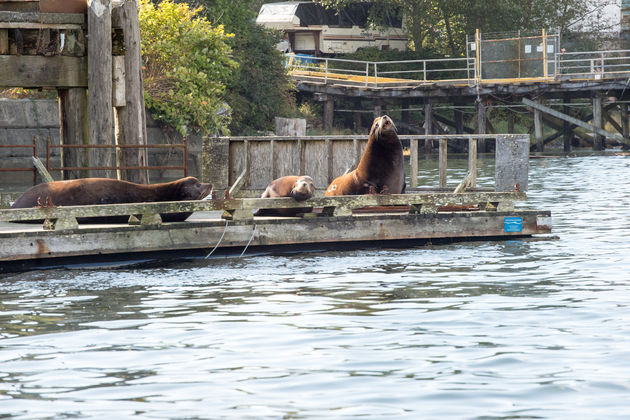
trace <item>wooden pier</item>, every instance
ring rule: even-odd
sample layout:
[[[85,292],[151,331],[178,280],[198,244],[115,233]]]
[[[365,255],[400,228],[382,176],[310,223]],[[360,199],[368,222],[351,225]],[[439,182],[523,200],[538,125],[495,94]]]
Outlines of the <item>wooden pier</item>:
[[[179,256],[204,256],[212,251],[239,255],[245,251],[256,252],[263,250],[303,250],[315,246],[321,249],[337,246],[344,248],[379,245],[406,246],[433,241],[521,237],[549,233],[551,229],[551,214],[547,211],[515,210],[513,203],[527,198],[523,192],[490,193],[433,193],[393,195],[350,196],[335,198],[315,198],[308,201],[317,211],[300,218],[252,217],[252,210],[258,208],[284,208],[305,206],[289,198],[271,199],[237,199],[160,203],[126,204],[1,210],[0,215],[0,272],[59,266],[70,263],[94,264],[106,258],[113,260],[163,258],[166,252],[177,252]],[[77,224],[76,217],[92,217],[134,214],[131,224],[105,225]],[[182,211],[197,211],[187,222],[162,223],[159,214]],[[44,223],[35,225],[1,223],[3,222],[44,219]]]
[[[215,199],[196,201],[12,209],[0,210],[0,271],[21,270],[32,268],[62,266],[69,263],[96,264],[103,260],[152,259],[176,256],[203,256],[222,254],[242,255],[247,252],[367,247],[374,246],[406,247],[428,242],[523,237],[551,232],[551,214],[547,211],[517,209],[514,203],[526,201],[528,140],[526,135],[489,136],[496,141],[495,188],[478,188],[475,184],[477,167],[476,152],[469,155],[469,174],[453,189],[446,183],[447,147],[441,147],[439,185],[434,187],[411,185],[409,194],[328,197],[317,196],[302,203],[289,198],[267,199],[251,198],[274,177],[306,169],[316,181],[321,196],[329,178],[352,166],[361,152],[364,139],[343,138],[337,139],[277,137],[252,139],[238,138],[204,139],[204,180],[215,185]],[[312,206],[313,212],[300,217],[254,217],[253,210],[264,208],[300,208]],[[129,224],[78,224],[77,218],[128,216]],[[194,212],[186,222],[163,223],[160,214]],[[417,153],[412,154],[408,178],[417,181]],[[458,138],[434,136],[431,140],[447,142]],[[474,152],[477,137],[467,136]],[[279,156],[296,156],[279,165]],[[322,147],[331,149],[334,153],[327,155]],[[25,221],[41,221],[35,224],[18,223]],[[223,198],[229,189],[233,194]],[[420,139],[410,139],[412,145]],[[246,198],[233,198],[237,194]]]

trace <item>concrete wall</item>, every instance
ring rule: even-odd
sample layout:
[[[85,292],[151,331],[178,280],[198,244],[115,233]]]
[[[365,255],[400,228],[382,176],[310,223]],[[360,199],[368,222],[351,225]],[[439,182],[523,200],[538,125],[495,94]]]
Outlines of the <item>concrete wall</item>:
[[[54,100],[32,100],[28,99],[18,100],[0,99],[0,145],[22,146],[32,146],[34,135],[37,139],[37,154],[44,163],[46,158],[46,140],[49,136],[52,143],[58,145],[60,140],[60,129],[58,102]],[[0,147],[0,169],[9,168],[32,167],[33,148]],[[0,191],[14,190],[16,186],[27,186],[33,184],[33,172],[0,172]],[[147,125],[147,135],[150,144],[183,143],[180,134],[167,134],[159,127],[158,123],[148,116]],[[163,150],[153,150],[149,149],[149,166],[182,166],[181,150],[168,152]],[[188,136],[188,174],[194,176],[200,176],[201,158],[201,139],[197,136]],[[179,178],[183,176],[183,171],[155,171],[150,171],[150,182]],[[51,166],[60,167],[60,149],[51,149]],[[55,179],[60,179],[60,173],[51,173]]]

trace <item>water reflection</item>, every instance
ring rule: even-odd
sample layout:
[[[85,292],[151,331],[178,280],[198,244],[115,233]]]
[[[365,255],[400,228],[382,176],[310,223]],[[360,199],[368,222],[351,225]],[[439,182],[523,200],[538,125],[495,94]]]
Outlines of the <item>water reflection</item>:
[[[630,200],[625,179],[630,160],[606,157],[532,160],[529,202],[523,205],[553,210],[555,241],[516,240],[430,245],[410,249],[354,250],[291,255],[180,261],[167,265],[101,270],[56,270],[7,275],[0,282],[0,415],[21,418],[353,418],[625,418],[630,374],[630,291],[628,286],[630,229],[627,224]]]

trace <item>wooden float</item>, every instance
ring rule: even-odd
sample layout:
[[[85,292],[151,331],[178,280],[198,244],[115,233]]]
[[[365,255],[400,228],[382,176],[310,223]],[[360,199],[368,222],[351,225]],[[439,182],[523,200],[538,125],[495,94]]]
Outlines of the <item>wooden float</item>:
[[[226,253],[240,254],[247,248],[249,252],[276,248],[298,250],[319,244],[321,249],[334,244],[347,248],[368,243],[399,246],[430,241],[522,237],[551,232],[549,211],[515,210],[513,203],[527,199],[524,192],[473,192],[459,194],[441,193],[354,196],[315,198],[306,201],[317,210],[302,217],[281,218],[275,217],[253,217],[252,210],[259,208],[285,208],[304,207],[305,202],[297,202],[290,198],[268,199],[223,199],[217,200],[16,209],[0,210],[0,222],[12,222],[30,220],[44,220],[43,224],[0,223],[0,271],[10,271],[63,265],[69,261],[85,263],[98,262],[105,256],[115,259],[147,257],[160,258],[159,253],[185,251],[187,255],[207,255],[213,249]],[[76,217],[98,217],[130,215],[130,224],[103,225],[77,224]],[[159,214],[183,211],[197,212],[187,222],[162,223]],[[475,211],[438,211],[455,205],[469,207],[474,206]],[[372,206],[375,212],[359,211]],[[406,212],[401,212],[401,206],[406,206]],[[393,212],[386,211],[391,205]]]

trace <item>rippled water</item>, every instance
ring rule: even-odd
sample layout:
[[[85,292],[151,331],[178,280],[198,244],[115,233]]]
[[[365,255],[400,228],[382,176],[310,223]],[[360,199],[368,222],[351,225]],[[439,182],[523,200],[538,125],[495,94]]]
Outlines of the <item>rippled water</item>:
[[[499,419],[512,418],[593,419],[629,418],[630,402],[630,157],[586,157],[531,160],[529,207],[552,210],[556,240],[533,241],[471,242],[397,250],[389,249],[188,261],[134,269],[41,271],[5,276],[0,281],[0,415],[28,419],[55,418],[233,418]]]

